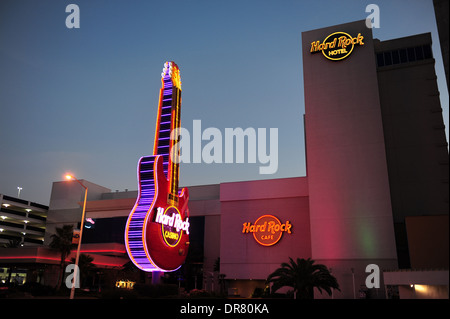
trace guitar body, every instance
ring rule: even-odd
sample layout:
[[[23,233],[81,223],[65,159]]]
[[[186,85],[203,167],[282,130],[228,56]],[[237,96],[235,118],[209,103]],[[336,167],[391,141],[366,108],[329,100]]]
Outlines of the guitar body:
[[[186,220],[189,216],[188,205],[188,192],[187,188],[183,188],[178,198],[178,205],[171,205],[167,203],[168,194],[167,189],[168,180],[165,176],[163,169],[163,159],[161,155],[142,157],[139,162],[139,192],[137,201],[127,221],[126,242],[126,246],[130,257],[135,264],[144,271],[173,271],[179,268],[183,263],[187,255],[189,243],[189,236],[184,229],[177,232],[174,226],[164,225],[156,221],[156,217],[159,208],[170,214],[174,206],[179,213],[181,220]],[[179,235],[177,239],[170,237],[175,237],[173,234]]]
[[[125,231],[125,244],[129,257],[136,266],[145,271],[173,271],[179,268],[185,261],[189,245],[189,229],[188,190],[184,188],[178,192],[178,183],[179,165],[177,160],[172,160],[170,154],[179,139],[173,138],[170,133],[180,127],[181,84],[178,66],[172,62],[166,62],[163,72],[163,83],[160,95],[154,151],[154,155],[141,157],[138,164],[138,198],[128,218]],[[175,156],[180,156],[177,150]]]

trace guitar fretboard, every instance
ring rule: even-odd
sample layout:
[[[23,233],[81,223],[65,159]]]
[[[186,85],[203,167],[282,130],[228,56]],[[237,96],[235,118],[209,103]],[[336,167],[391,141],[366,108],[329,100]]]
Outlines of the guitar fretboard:
[[[170,73],[163,74],[158,113],[154,149],[154,155],[159,155],[163,156],[163,170],[169,180],[169,188],[168,192],[169,196],[168,201],[177,202],[179,173],[179,165],[178,161],[172,161],[170,150],[175,150],[174,145],[179,141],[170,139],[172,130],[176,129],[180,127],[181,90],[174,81]],[[177,157],[179,154],[174,154],[173,156]]]

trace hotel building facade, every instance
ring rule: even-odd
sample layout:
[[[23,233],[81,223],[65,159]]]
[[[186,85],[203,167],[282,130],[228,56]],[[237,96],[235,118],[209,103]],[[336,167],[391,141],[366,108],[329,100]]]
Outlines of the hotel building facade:
[[[429,33],[385,41],[373,39],[371,30],[363,20],[302,33],[302,46],[305,105],[304,121],[307,167],[307,176],[267,180],[235,182],[189,187],[190,233],[190,249],[186,264],[196,265],[194,271],[185,275],[183,285],[190,290],[195,287],[248,297],[258,288],[264,289],[267,276],[290,258],[309,258],[327,266],[338,281],[341,288],[330,297],[316,293],[316,298],[389,298],[396,294],[409,298],[421,296],[411,285],[418,284],[428,289],[422,297],[448,298],[448,190],[448,145],[446,140]],[[89,188],[82,250],[93,256],[99,267],[119,268],[129,261],[124,246],[124,231],[126,220],[137,198],[137,191],[114,192],[104,187],[83,180]],[[67,182],[54,182],[47,217],[44,245],[29,253],[28,263],[59,263],[44,254],[55,228],[67,224],[79,225],[81,217],[79,189]],[[380,288],[367,289],[367,265],[377,265],[380,270]],[[25,261],[4,250],[0,252],[0,263],[19,263]],[[444,269],[439,271],[417,272],[415,268]]]

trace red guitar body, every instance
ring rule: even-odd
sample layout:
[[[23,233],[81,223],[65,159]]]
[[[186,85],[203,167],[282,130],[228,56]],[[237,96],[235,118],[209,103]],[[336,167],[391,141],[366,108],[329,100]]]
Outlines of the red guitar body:
[[[180,219],[185,220],[189,217],[188,208],[188,192],[187,188],[183,188],[178,198],[178,206],[167,204],[168,192],[168,181],[165,176],[162,163],[162,156],[157,156],[155,163],[155,183],[157,192],[146,221],[146,243],[149,254],[156,265],[160,268],[166,270],[174,270],[184,263],[187,253],[189,242],[189,235],[183,231],[180,239],[171,244],[161,239],[167,237],[163,232],[171,231],[171,233],[176,234],[176,229],[172,226],[166,226],[155,221],[157,212],[157,208],[162,208],[165,212],[170,207],[176,207],[180,214]]]

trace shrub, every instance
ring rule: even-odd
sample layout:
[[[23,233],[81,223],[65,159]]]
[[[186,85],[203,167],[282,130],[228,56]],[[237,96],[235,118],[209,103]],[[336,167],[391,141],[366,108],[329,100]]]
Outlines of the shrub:
[[[33,296],[48,296],[54,294],[54,288],[34,282],[27,282],[21,286],[17,287],[20,291],[29,293]]]

